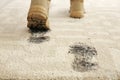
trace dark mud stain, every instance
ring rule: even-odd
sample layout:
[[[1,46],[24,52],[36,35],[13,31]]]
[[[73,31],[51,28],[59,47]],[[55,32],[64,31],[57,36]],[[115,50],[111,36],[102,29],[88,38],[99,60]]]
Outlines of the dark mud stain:
[[[30,27],[30,32],[33,33],[37,33],[44,32],[42,33],[47,32],[51,31],[50,30],[50,29],[42,27],[38,27],[34,28],[35,27]]]
[[[77,43],[71,46],[70,47],[69,53],[74,54],[75,57],[73,62],[72,65],[73,69],[76,71],[84,72],[94,70],[96,70],[98,66],[97,62],[94,60],[92,59],[95,59],[98,54],[97,55],[97,50],[95,48],[82,43]]]
[[[31,31],[33,32],[30,31],[31,35],[29,39],[28,40],[29,42],[38,44],[41,43],[46,42],[50,40],[50,37],[49,36],[45,36],[45,34],[49,31],[41,31],[43,32],[39,31],[40,32],[36,31],[38,32],[34,31],[36,32]]]

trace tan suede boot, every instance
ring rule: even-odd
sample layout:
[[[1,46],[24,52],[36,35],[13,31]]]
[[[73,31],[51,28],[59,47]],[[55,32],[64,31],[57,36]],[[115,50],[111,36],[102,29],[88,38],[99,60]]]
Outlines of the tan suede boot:
[[[76,18],[80,18],[84,17],[84,0],[71,0],[70,14],[70,17]]]
[[[31,0],[31,5],[29,11],[27,21],[28,19],[28,23],[27,27],[30,28],[31,31],[44,31],[49,30],[49,25],[48,18],[49,8],[50,0]]]

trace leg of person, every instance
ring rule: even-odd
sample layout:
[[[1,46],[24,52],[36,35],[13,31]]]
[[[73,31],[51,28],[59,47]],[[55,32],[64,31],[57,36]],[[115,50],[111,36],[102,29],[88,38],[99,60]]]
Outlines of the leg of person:
[[[31,5],[29,10],[27,19],[28,21],[27,27],[32,31],[44,31],[49,30],[49,25],[48,18],[49,8],[50,0],[31,0]]]
[[[84,9],[84,0],[69,0],[71,1],[70,4],[71,4],[70,9],[70,17],[76,18],[80,18],[84,17],[84,12],[85,14]]]

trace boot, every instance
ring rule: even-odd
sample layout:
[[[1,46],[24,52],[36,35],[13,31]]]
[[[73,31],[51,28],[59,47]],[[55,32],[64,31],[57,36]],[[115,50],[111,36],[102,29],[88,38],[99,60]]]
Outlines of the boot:
[[[29,10],[27,19],[28,21],[27,27],[30,28],[31,31],[44,31],[49,30],[49,25],[48,18],[49,8],[50,0],[31,0],[31,5]]]
[[[84,0],[71,0],[70,4],[71,2],[70,11],[70,17],[76,18],[80,18],[84,17]]]

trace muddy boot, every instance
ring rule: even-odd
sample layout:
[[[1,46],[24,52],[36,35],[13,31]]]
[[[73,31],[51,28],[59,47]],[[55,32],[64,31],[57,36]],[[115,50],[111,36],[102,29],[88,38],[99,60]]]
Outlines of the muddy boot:
[[[48,18],[49,8],[50,0],[31,0],[31,5],[29,10],[28,17],[27,16],[28,23],[27,27],[32,31],[38,32],[39,31],[45,31],[49,30],[49,25]]]
[[[71,0],[70,14],[70,17],[76,18],[80,18],[84,17],[84,0]]]

